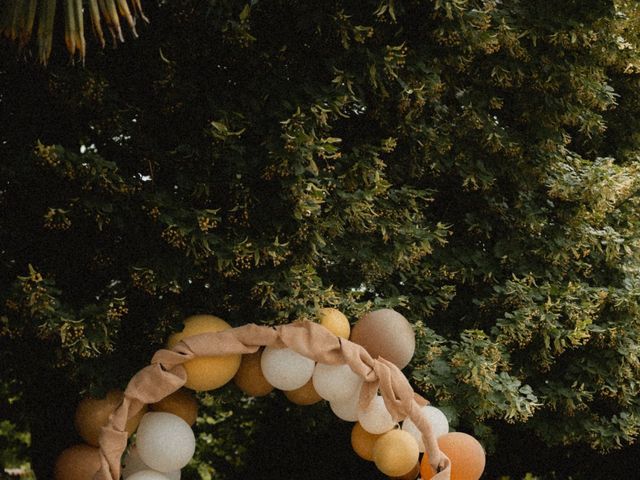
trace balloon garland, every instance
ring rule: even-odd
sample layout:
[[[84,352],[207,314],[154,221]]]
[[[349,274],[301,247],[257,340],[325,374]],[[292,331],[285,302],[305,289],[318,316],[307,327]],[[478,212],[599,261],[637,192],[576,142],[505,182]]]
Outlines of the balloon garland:
[[[170,336],[167,348],[156,352],[150,365],[139,371],[130,381],[125,392],[111,391],[105,399],[85,399],[79,405],[75,420],[76,428],[87,444],[73,446],[60,454],[55,469],[55,480],[113,480],[123,478],[129,480],[180,480],[180,471],[191,459],[195,450],[195,437],[191,428],[197,416],[197,401],[182,386],[198,391],[217,389],[231,380],[248,396],[264,396],[276,388],[283,390],[289,400],[300,405],[309,405],[325,399],[338,418],[355,423],[351,436],[351,444],[357,456],[375,463],[379,470],[390,478],[414,480],[421,474],[424,480],[478,480],[484,469],[485,455],[481,445],[471,436],[458,432],[450,432],[446,416],[415,393],[400,369],[407,365],[415,351],[415,339],[410,324],[401,314],[387,309],[370,312],[357,322],[351,334],[348,319],[336,309],[320,309],[319,324],[307,321],[272,327],[251,324],[233,329],[218,317],[199,315],[186,319],[183,331]],[[123,458],[128,438],[137,429],[135,443]],[[420,462],[420,452],[425,452]]]

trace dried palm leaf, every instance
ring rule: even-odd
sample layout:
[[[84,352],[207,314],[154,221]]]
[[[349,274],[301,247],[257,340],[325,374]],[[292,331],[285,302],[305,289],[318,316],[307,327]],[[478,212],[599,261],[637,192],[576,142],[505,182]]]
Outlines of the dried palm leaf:
[[[136,18],[140,17],[144,22],[149,22],[142,9],[141,0],[63,0],[65,41],[67,49],[74,59],[77,55],[83,62],[86,54],[86,42],[84,32],[84,23],[85,5],[91,20],[93,31],[101,46],[106,46],[102,25],[103,19],[113,37],[114,45],[124,41],[120,17],[127,23],[134,37],[138,36],[136,28]],[[41,63],[46,64],[51,53],[57,0],[4,0],[0,6],[0,34],[17,43],[20,48],[24,48],[31,39],[37,16],[37,57]]]
[[[40,0],[40,5],[38,17],[37,45],[38,47],[38,58],[41,63],[46,65],[50,56],[52,47],[52,41],[54,24],[56,7],[56,0]]]

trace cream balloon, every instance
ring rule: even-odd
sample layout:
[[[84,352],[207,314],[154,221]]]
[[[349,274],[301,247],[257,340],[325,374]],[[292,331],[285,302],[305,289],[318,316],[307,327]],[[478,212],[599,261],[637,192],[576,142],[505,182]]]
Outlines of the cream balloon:
[[[363,383],[362,378],[351,370],[347,364],[339,365],[330,365],[318,363],[315,368],[312,379],[314,388],[321,397],[330,402],[334,401],[339,402],[344,401],[356,395]]]
[[[383,398],[379,395],[376,395],[366,409],[359,409],[357,419],[363,429],[372,434],[382,434],[394,428],[395,424],[390,413],[385,406]]]
[[[134,474],[127,479],[130,480],[169,480],[169,477],[159,472],[152,470],[143,470]]]
[[[127,480],[134,474],[144,470],[151,470],[149,466],[144,463],[140,457],[137,447],[133,446],[124,458],[123,463],[122,475],[123,479]],[[162,473],[170,480],[180,480],[182,471],[178,470],[166,473]]]
[[[170,472],[181,469],[190,461],[195,451],[195,437],[191,428],[181,417],[165,412],[152,412],[146,414],[141,420],[136,437],[138,452],[142,461],[151,468],[163,472]]]
[[[295,390],[303,386],[311,379],[315,365],[314,361],[296,352],[289,348],[277,349],[279,348],[266,347],[262,355],[261,362],[262,372],[267,381],[275,387],[281,390]]]
[[[448,420],[442,411],[437,408],[430,405],[428,405],[421,407],[420,414],[427,419],[436,438],[438,438],[448,433],[449,429]],[[425,452],[425,447],[421,433],[413,422],[407,418],[402,425],[402,430],[403,430],[411,434],[416,440],[419,446],[420,452]]]
[[[360,392],[358,389],[358,393],[352,397],[345,399],[347,400],[329,402],[331,409],[336,416],[341,419],[346,421],[353,422],[357,421],[358,417],[359,397]]]

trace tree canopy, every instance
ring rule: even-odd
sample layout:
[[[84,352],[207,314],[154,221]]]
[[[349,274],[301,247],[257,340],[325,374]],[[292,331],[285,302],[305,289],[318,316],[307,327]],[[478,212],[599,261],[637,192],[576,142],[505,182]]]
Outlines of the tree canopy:
[[[629,453],[640,429],[640,335],[639,148],[640,63],[637,4],[631,1],[393,0],[344,2],[192,0],[172,2],[146,0],[145,10],[152,23],[140,30],[140,39],[110,51],[92,51],[84,68],[68,66],[64,51],[55,49],[47,70],[18,58],[10,46],[0,50],[0,266],[0,357],[3,365],[2,400],[12,410],[0,430],[16,456],[22,455],[16,432],[30,431],[33,466],[44,479],[56,453],[73,441],[71,416],[79,395],[124,385],[190,313],[216,313],[234,326],[246,323],[277,324],[314,316],[317,308],[334,305],[354,320],[368,309],[393,306],[415,325],[419,349],[408,371],[415,386],[449,415],[453,427],[476,434],[490,453],[490,475],[536,473],[584,479],[597,468],[621,466],[620,457],[599,456],[617,448]],[[199,422],[198,459],[190,478],[227,478],[305,475],[309,479],[376,474],[352,459],[321,463],[322,453],[349,444],[344,429],[319,408],[295,410],[283,422],[284,399],[248,400],[231,388],[201,396],[205,411]],[[276,467],[294,437],[299,447],[288,466]]]

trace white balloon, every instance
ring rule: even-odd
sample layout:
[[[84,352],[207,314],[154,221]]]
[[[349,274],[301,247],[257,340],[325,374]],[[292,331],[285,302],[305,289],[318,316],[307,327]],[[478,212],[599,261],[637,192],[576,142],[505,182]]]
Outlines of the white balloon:
[[[363,382],[362,378],[351,370],[347,364],[339,365],[330,365],[318,363],[315,368],[312,379],[313,385],[317,393],[324,399],[328,401],[342,401],[352,397],[357,394]]]
[[[376,395],[366,409],[359,409],[358,416],[358,420],[363,429],[372,434],[381,434],[387,432],[395,427],[395,423],[385,405],[382,396]]]
[[[426,417],[436,438],[437,438],[449,432],[449,428],[448,420],[442,411],[437,408],[427,404],[420,409],[420,414]],[[421,452],[425,452],[425,446],[420,432],[414,423],[408,418],[402,423],[402,430],[403,430],[411,434],[417,441]]]
[[[346,421],[353,422],[357,421],[358,417],[358,413],[360,390],[358,390],[357,394],[344,400],[338,401],[333,401],[329,402],[330,407],[334,414],[341,419]]]
[[[161,472],[170,472],[181,469],[191,460],[195,451],[195,436],[190,426],[181,417],[165,412],[151,412],[144,415],[138,427],[136,438],[138,452],[142,461],[154,470]]]
[[[133,446],[124,458],[123,462],[122,477],[126,480],[137,472],[144,470],[151,470],[149,466],[144,463],[140,457],[137,446]],[[170,480],[180,480],[182,471],[178,470],[177,470],[163,474]]]
[[[314,361],[288,348],[278,349],[279,348],[266,347],[261,358],[261,366],[263,374],[267,381],[276,388],[287,391],[298,389],[303,386],[311,379],[315,365]]]
[[[169,477],[163,474],[153,470],[142,470],[127,478],[130,480],[169,480]]]

